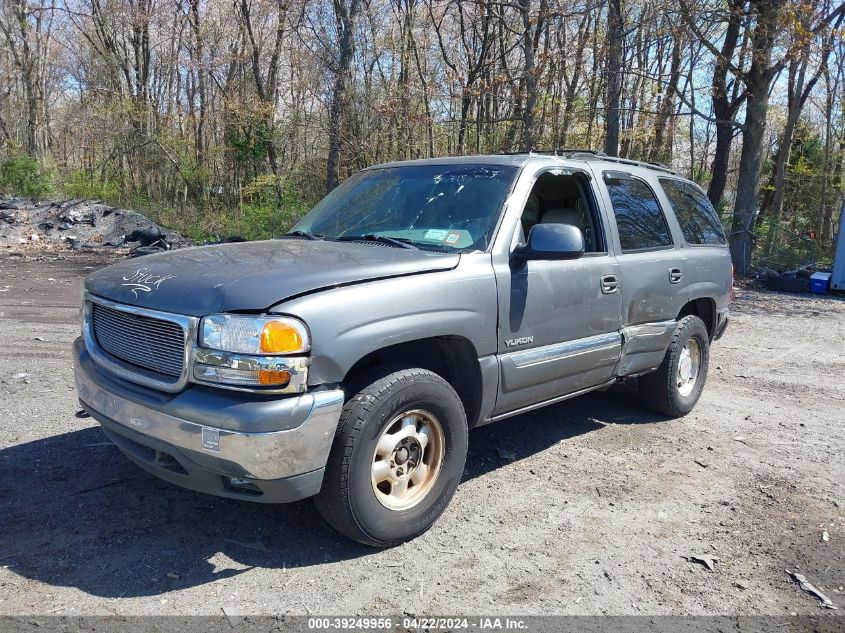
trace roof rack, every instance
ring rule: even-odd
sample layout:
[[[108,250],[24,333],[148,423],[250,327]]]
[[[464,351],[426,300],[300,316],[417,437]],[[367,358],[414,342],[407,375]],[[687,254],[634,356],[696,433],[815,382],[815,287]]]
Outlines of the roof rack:
[[[504,152],[500,154],[509,155],[514,155],[539,154],[559,156],[566,156],[570,158],[583,157],[589,157],[616,163],[643,167],[665,172],[671,174],[677,174],[676,171],[665,165],[656,162],[640,161],[629,159],[608,156],[607,154],[601,151],[590,149],[566,148],[556,148],[558,149],[542,150],[535,149],[528,152],[524,151]]]
[[[521,150],[517,151],[503,151],[499,154],[507,155],[541,154],[558,156],[564,154],[586,154],[603,157],[607,155],[605,153],[597,150],[588,149],[566,148],[557,148],[545,150],[535,149],[528,151]]]
[[[570,155],[579,154],[585,154],[598,157],[605,157],[608,155],[604,152],[599,150],[588,149],[572,148],[559,148],[554,150],[555,154],[566,154]]]
[[[616,157],[602,156],[601,159],[606,161],[635,166],[643,167],[675,175],[677,172],[669,167],[656,162],[638,161],[630,159],[625,159]]]

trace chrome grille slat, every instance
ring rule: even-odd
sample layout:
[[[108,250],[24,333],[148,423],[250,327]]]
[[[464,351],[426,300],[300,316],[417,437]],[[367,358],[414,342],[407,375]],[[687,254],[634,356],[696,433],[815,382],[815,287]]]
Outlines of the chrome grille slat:
[[[140,351],[145,352],[149,352],[150,341],[146,338],[135,335],[120,337],[114,333],[106,332],[101,325],[99,328],[98,340],[111,340],[116,347],[123,347],[129,349],[139,346],[143,346]],[[160,349],[168,352],[172,352],[181,354],[181,349],[175,346],[165,345],[160,345],[156,344],[156,349]]]
[[[160,323],[156,323],[152,318],[121,314],[112,309],[99,306],[98,314],[98,318],[116,323],[121,323],[129,325],[134,325],[138,319],[145,319],[145,329],[150,331],[169,332],[181,332],[182,328],[176,324]]]
[[[140,336],[141,332],[135,331],[139,323],[116,320],[111,320],[107,318],[103,318],[98,315],[98,319],[100,323],[109,325],[110,327],[114,328],[113,332],[118,332],[125,333],[130,336]],[[145,327],[143,331],[143,335],[154,335],[162,337],[162,343],[179,347],[182,344],[176,345],[176,339],[172,340],[168,337],[182,337],[182,330],[158,330],[154,328]]]
[[[163,381],[174,382],[183,374],[185,358],[185,344],[186,332],[182,326],[174,322],[121,311],[95,302],[92,307],[92,328],[94,338],[103,351],[120,360],[160,376]]]
[[[163,373],[168,373],[178,376],[181,371],[181,363],[171,362],[164,360],[160,357],[149,353],[140,353],[131,346],[122,346],[118,344],[112,339],[101,338],[100,343],[104,350],[108,351],[112,355],[142,367],[155,369]]]

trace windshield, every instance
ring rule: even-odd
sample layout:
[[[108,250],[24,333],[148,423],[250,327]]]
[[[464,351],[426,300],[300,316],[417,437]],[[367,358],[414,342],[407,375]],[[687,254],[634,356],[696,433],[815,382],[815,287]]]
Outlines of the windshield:
[[[496,225],[498,214],[515,178],[517,168],[512,166],[486,165],[424,165],[383,168],[362,171],[348,179],[325,198],[293,228],[292,232],[315,235],[326,239],[389,238],[422,248],[449,252],[486,249]]]

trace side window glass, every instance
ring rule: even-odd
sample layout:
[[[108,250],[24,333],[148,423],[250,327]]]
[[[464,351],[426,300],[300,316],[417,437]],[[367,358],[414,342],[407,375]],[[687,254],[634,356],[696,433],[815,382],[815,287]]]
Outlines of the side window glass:
[[[522,229],[520,239],[524,243],[533,227],[538,224],[569,224],[579,229],[584,238],[585,252],[590,253],[606,252],[604,235],[597,213],[594,194],[590,184],[582,175],[560,174],[550,170],[540,174],[534,184],[523,210],[521,221]]]
[[[609,192],[618,229],[622,251],[630,251],[671,246],[672,240],[664,215],[652,190],[644,181],[630,177],[617,177],[610,173],[605,173],[605,183]]]
[[[668,198],[675,213],[687,243],[697,245],[723,245],[727,243],[724,230],[718,215],[705,195],[696,187],[689,183],[673,179],[660,179],[661,184]]]

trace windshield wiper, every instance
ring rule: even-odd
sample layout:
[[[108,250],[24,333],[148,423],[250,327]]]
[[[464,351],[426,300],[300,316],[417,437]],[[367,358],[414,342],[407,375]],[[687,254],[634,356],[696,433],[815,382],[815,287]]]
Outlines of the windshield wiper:
[[[345,235],[337,238],[333,241],[370,241],[382,243],[405,249],[419,250],[419,248],[404,238],[395,238],[373,234],[366,234],[359,236],[349,236]]]
[[[316,234],[306,231],[298,230],[294,230],[283,235],[283,237],[291,236],[296,237],[302,237],[311,240],[323,240],[325,236],[323,235]]]

